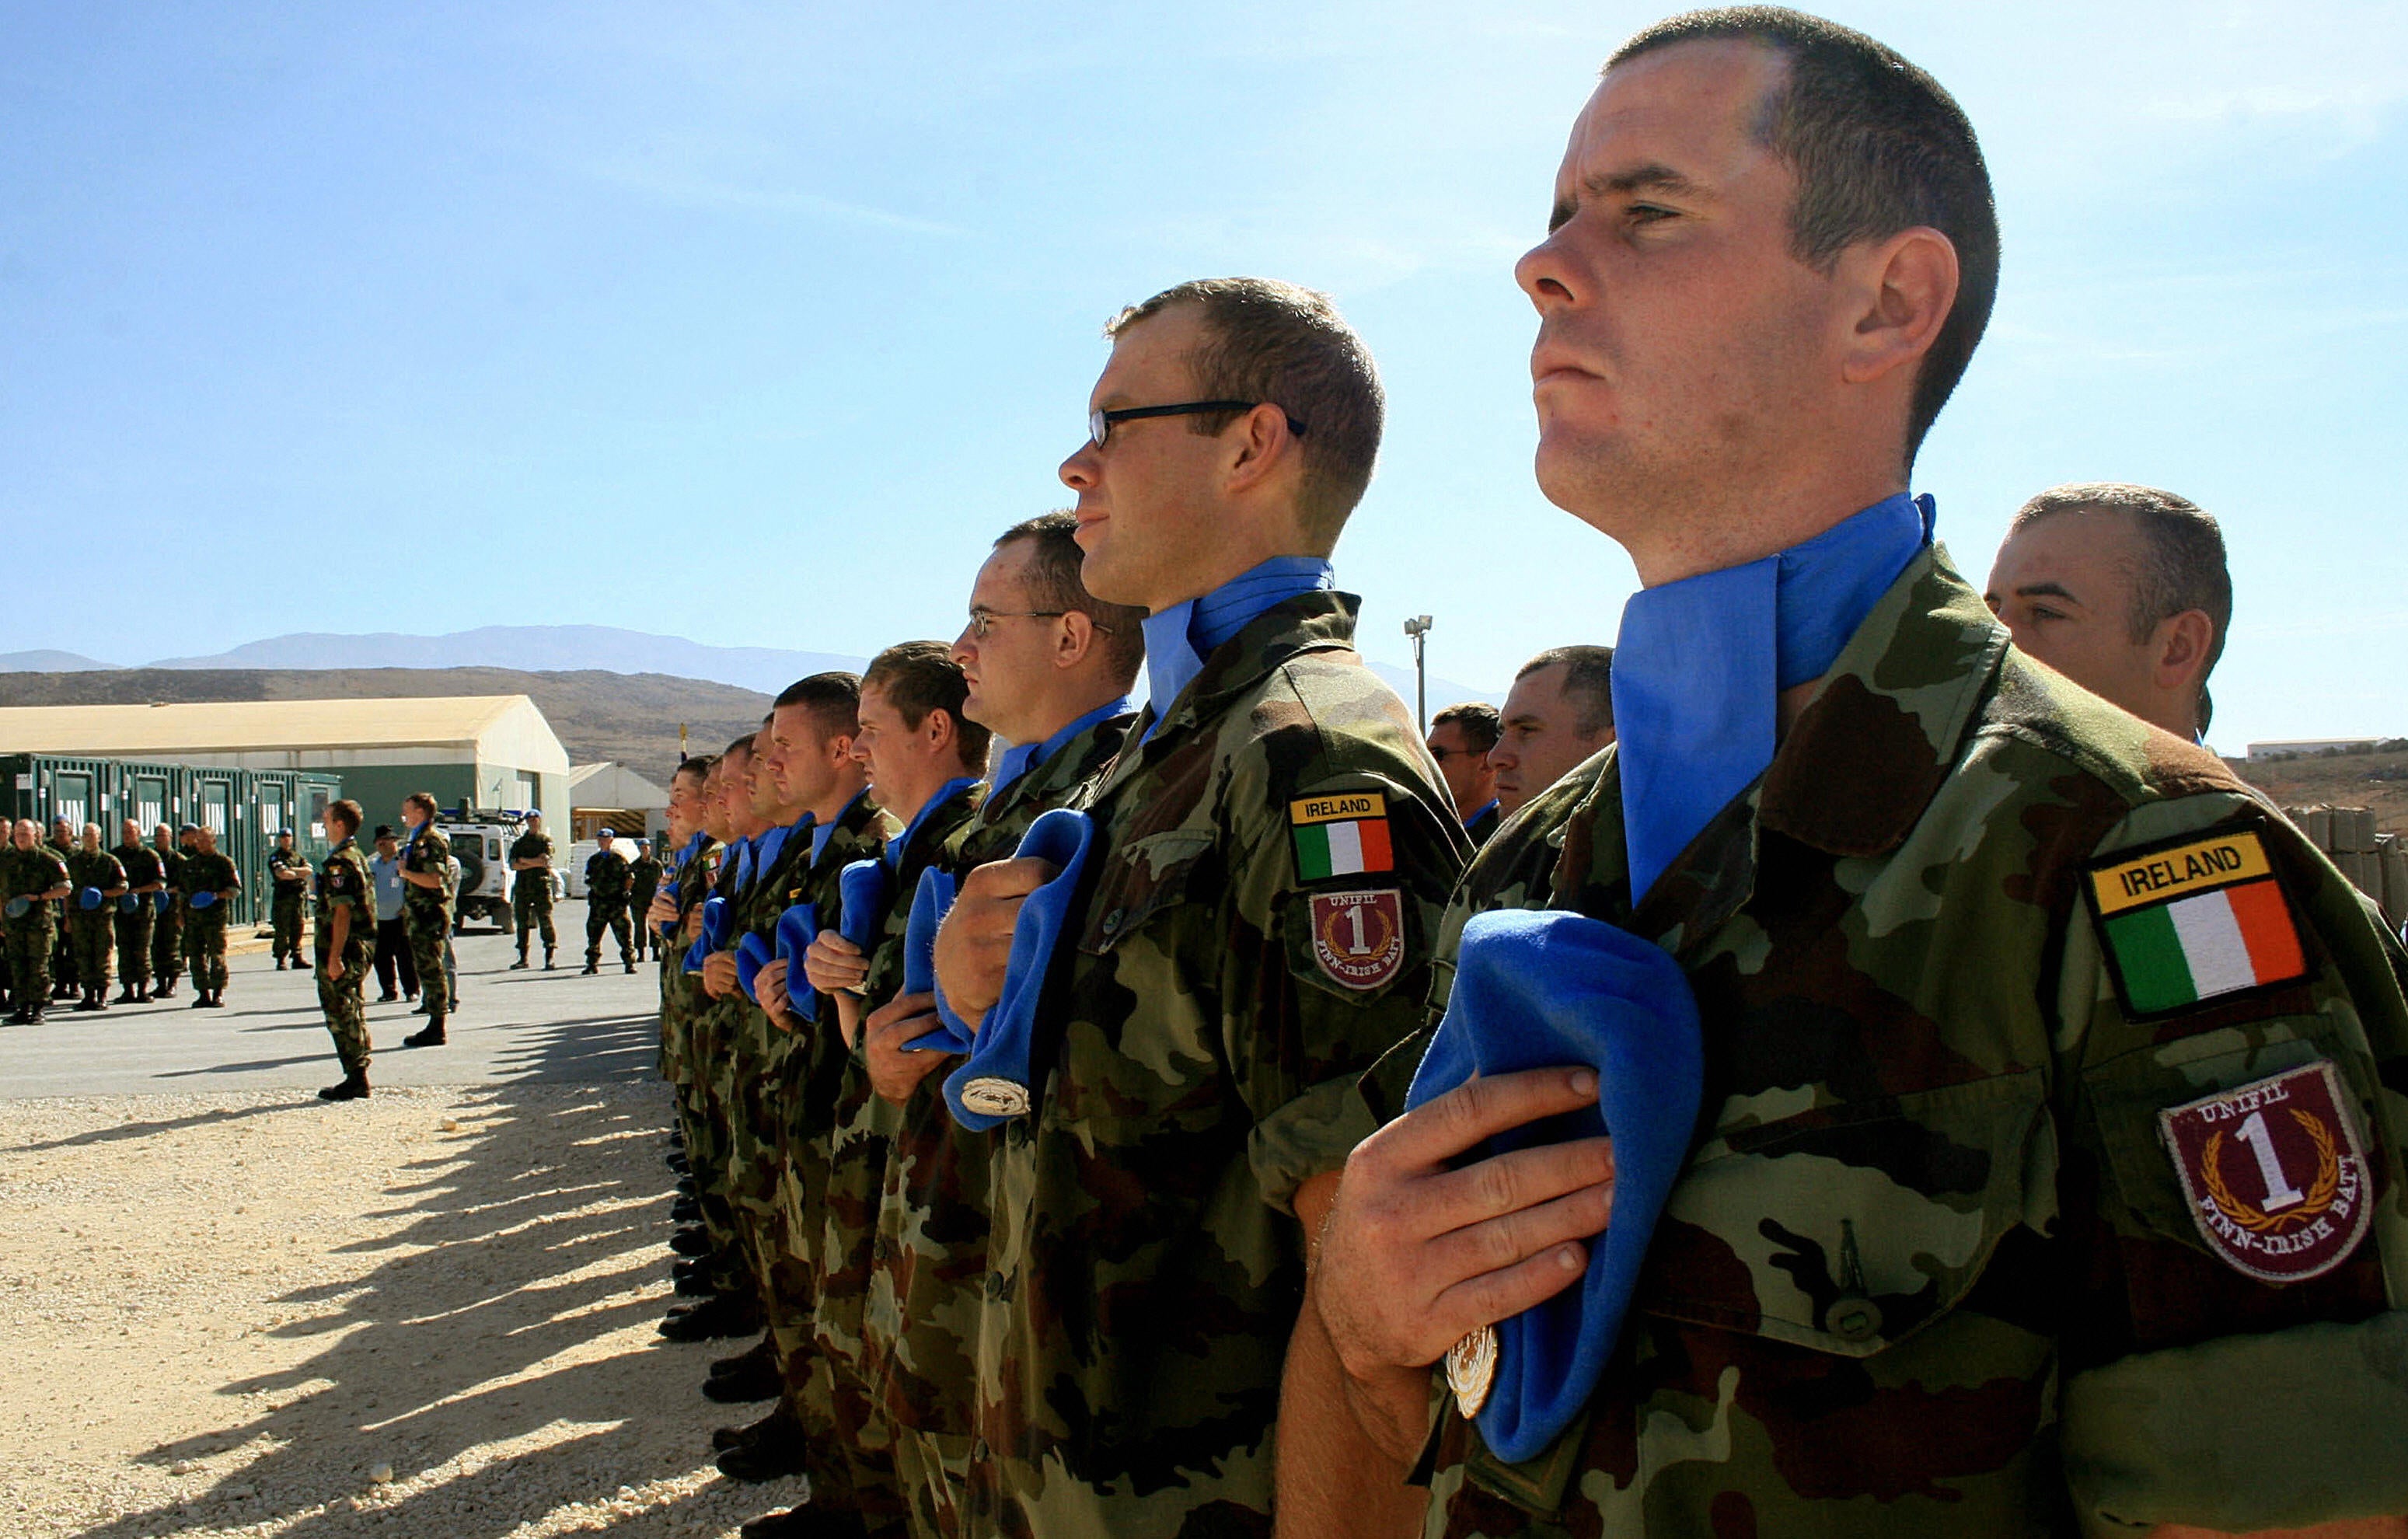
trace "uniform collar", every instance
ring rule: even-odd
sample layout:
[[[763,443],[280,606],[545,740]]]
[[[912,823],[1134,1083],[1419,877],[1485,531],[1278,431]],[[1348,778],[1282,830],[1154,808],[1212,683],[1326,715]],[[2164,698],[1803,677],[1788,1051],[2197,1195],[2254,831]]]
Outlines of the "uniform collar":
[[[990,802],[1002,797],[1027,771],[1052,760],[1065,747],[1082,733],[1103,722],[1131,713],[1133,707],[1125,695],[1079,716],[1041,741],[1014,745],[998,755],[995,773],[991,776],[987,798]]]
[[[884,852],[890,869],[899,869],[912,842],[931,819],[942,813],[949,804],[971,792],[981,784],[976,776],[961,776],[946,781],[913,816],[900,837],[889,841]]]
[[[1175,698],[1152,698],[1144,714],[1146,741],[1163,731],[1181,731],[1200,722],[1231,697],[1248,689],[1299,655],[1316,652],[1351,652],[1360,600],[1354,595],[1319,588],[1290,597],[1262,611],[1204,658],[1203,668]],[[1125,749],[1124,763],[1135,756]]]
[[[1334,570],[1327,559],[1311,556],[1281,556],[1268,559],[1200,597],[1179,603],[1148,617],[1143,624],[1150,693],[1158,723],[1166,718],[1190,683],[1203,672],[1207,659],[1263,612],[1299,595],[1334,588]]]

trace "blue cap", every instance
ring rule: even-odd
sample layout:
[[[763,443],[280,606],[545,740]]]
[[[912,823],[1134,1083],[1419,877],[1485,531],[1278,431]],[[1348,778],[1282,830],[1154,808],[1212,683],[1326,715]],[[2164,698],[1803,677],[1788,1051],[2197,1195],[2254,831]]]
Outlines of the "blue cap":
[[[616,835],[614,828],[605,827],[597,830],[597,838],[604,839],[614,839]]]
[[[30,911],[33,901],[30,897],[20,896],[8,899],[4,906],[0,906],[0,912],[5,912],[6,916],[11,918],[21,917]]]
[[[95,886],[86,886],[78,892],[78,900],[79,907],[86,911],[93,911],[99,909],[105,900],[105,895],[102,890]]]
[[[129,892],[121,895],[117,900],[117,905],[121,912],[131,913],[137,912],[141,906],[142,900],[138,895]]]
[[[211,891],[199,891],[189,896],[188,902],[190,907],[196,910],[202,910],[213,906],[218,900],[218,895]]]

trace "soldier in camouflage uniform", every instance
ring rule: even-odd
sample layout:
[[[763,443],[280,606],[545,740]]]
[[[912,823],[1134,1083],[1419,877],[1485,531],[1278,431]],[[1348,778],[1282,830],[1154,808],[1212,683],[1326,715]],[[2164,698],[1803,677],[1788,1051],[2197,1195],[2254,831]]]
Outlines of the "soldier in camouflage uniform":
[[[67,901],[68,927],[81,996],[75,1010],[99,1012],[108,1008],[114,933],[112,921],[117,900],[128,892],[127,875],[118,857],[101,846],[101,830],[97,824],[86,824],[77,849],[68,860],[70,879],[75,890]],[[97,902],[87,908],[86,896],[97,894]]]
[[[288,963],[296,970],[302,967],[302,936],[305,905],[310,893],[313,873],[308,861],[295,851],[292,830],[279,832],[276,846],[267,857],[271,882],[271,913],[272,946],[276,970],[283,971]]]
[[[337,841],[317,874],[316,976],[319,999],[344,1072],[343,1081],[321,1090],[320,1099],[341,1101],[366,1098],[371,1092],[367,1076],[372,1044],[363,997],[364,984],[375,962],[376,908],[372,879],[356,840],[363,814],[357,802],[342,798],[327,807],[326,821]]]
[[[158,852],[141,842],[139,824],[129,818],[121,825],[121,844],[112,851],[125,873],[129,892],[115,905],[113,926],[122,987],[118,1003],[150,1003],[153,938],[159,896],[165,891],[165,874]]]
[[[636,958],[641,959],[657,953],[658,936],[644,920],[658,892],[664,874],[664,863],[654,853],[651,840],[637,840],[637,856],[629,862],[630,899],[629,911],[635,921],[633,943]]]
[[[1078,496],[1086,585],[1101,598],[1142,604],[1152,703],[1085,806],[1096,830],[1038,1009],[1026,1106],[992,1135],[990,1267],[978,1341],[976,1428],[961,1526],[971,1534],[1162,1536],[1268,1531],[1279,1369],[1304,1286],[1304,1246],[1343,1154],[1308,1136],[1347,1104],[1359,1072],[1418,1026],[1436,928],[1468,845],[1409,710],[1352,649],[1357,600],[1331,590],[1327,553],[1368,481],[1379,439],[1380,392],[1367,351],[1322,295],[1258,279],[1184,284],[1125,314],[1094,396],[1090,442],[1061,467]],[[973,871],[940,935],[937,969],[946,998],[967,1022],[990,1028],[1020,897],[1051,873],[1016,859]],[[1182,424],[1145,410],[1191,403],[1253,403]]]
[[[28,818],[12,825],[9,848],[0,854],[0,903],[9,912],[0,913],[0,936],[5,936],[13,1005],[12,1025],[38,1024],[48,1001],[56,902],[71,890],[66,864],[54,850],[40,841],[37,827]]]
[[[408,830],[402,855],[405,931],[419,978],[427,1025],[403,1040],[405,1047],[445,1045],[446,1022],[452,1004],[446,954],[458,878],[447,838],[433,822],[437,808],[432,794],[422,792],[406,797],[401,811]]]
[[[627,859],[614,849],[614,829],[599,829],[596,853],[589,858],[585,870],[587,913],[587,947],[583,972],[589,975],[598,973],[602,937],[606,929],[614,937],[625,971],[634,972],[628,910],[631,885]]]
[[[1509,1460],[1484,1405],[1514,1339],[1483,1334],[1575,1282],[1619,1208],[1609,1141],[1521,1129],[1599,1103],[1593,1068],[1493,1073],[1398,1115],[1423,1043],[1404,1043],[1362,1083],[1370,1116],[1397,1116],[1354,1152],[1326,1226],[1282,1404],[1282,1530],[1311,1536],[1412,1532],[1440,1535],[2084,1533],[2289,1529],[2408,1512],[2408,1468],[2398,1456],[2408,1279],[2408,1191],[2400,1164],[2408,1014],[2387,949],[2333,869],[2212,755],[2114,710],[2024,657],[1937,546],[1900,485],[1913,449],[1971,355],[1994,291],[1998,234],[1971,128],[1934,81],[1870,39],[1788,12],[1680,18],[1625,45],[1576,128],[1558,184],[1555,232],[1518,269],[1541,313],[1540,480],[1554,499],[1627,546],[1648,589],[1631,600],[1614,666],[1620,741],[1530,803],[1481,855],[1454,906],[1432,1003],[1468,1020],[1452,960],[1471,916],[1491,908],[1555,909],[1655,946],[1686,979],[1702,1052],[1701,1109],[1598,1374]],[[1655,618],[1691,602],[1692,640],[1764,626],[1831,661],[1678,676]],[[1650,793],[1740,768],[1728,734],[1695,732],[1736,699],[1764,724],[1760,768],[1717,808]],[[1787,233],[1827,196],[1827,178],[1852,188],[1848,228],[1812,264]],[[1903,515],[1906,557],[1885,584],[1867,534]],[[1683,239],[1696,209],[1755,243]]]
[[[193,1008],[221,1008],[228,973],[226,962],[228,909],[241,890],[240,875],[231,859],[216,848],[216,833],[206,826],[193,829],[193,850],[183,858],[181,881],[187,897],[183,942],[195,993]]]
[[[972,1444],[977,1320],[986,1273],[988,1135],[959,1127],[942,1095],[943,1078],[962,1061],[958,1056],[905,1048],[938,1027],[932,995],[900,996],[900,942],[917,877],[896,887],[905,899],[870,964],[867,998],[885,1000],[865,1022],[863,1055],[873,1088],[896,1109],[879,1199],[859,1356],[869,1399],[892,1430],[894,1459],[915,1535],[955,1536]],[[961,713],[1014,744],[996,757],[993,785],[929,863],[958,879],[981,864],[1010,857],[1039,813],[1077,801],[1118,753],[1136,716],[1127,699],[1142,654],[1141,611],[1095,600],[1081,580],[1075,517],[1054,512],[1009,528],[979,572],[970,597],[970,620],[953,646],[968,685]]]
[[[544,831],[540,814],[531,814],[521,836],[509,846],[509,856],[512,872],[512,903],[518,956],[510,970],[527,969],[530,934],[539,928],[545,954],[544,970],[553,969],[557,937],[553,922],[552,863],[555,856],[554,841]]]
[[[51,967],[53,1000],[76,997],[79,983],[72,940],[74,930],[68,920],[68,911],[72,903],[72,898],[54,904],[53,947]],[[68,818],[63,815],[52,818],[48,843],[60,859],[71,865],[76,852],[75,827]]]
[[[172,999],[182,968],[185,918],[183,874],[184,850],[179,845],[174,829],[162,823],[153,829],[151,847],[157,856],[165,885],[154,899],[154,919],[151,934],[150,971],[153,981],[152,1000]]]
[[[805,1242],[817,1275],[811,1327],[820,1362],[827,1371],[842,1446],[849,1457],[856,1511],[873,1533],[901,1532],[910,1520],[894,1455],[892,1425],[876,1402],[863,1352],[864,1320],[889,1139],[898,1123],[896,1107],[873,1094],[861,1044],[865,1013],[894,1000],[902,983],[905,931],[921,875],[941,862],[952,837],[976,814],[990,733],[963,715],[968,682],[946,644],[929,640],[890,646],[874,658],[863,678],[853,754],[869,773],[870,792],[904,827],[882,851],[888,895],[882,908],[867,918],[849,913],[841,894],[835,911],[821,910],[822,927],[808,954],[805,971],[811,988],[834,1005],[847,1052],[826,1061],[833,1114],[822,1143],[827,1172],[816,1236]],[[871,937],[867,954],[843,937],[846,928]]]

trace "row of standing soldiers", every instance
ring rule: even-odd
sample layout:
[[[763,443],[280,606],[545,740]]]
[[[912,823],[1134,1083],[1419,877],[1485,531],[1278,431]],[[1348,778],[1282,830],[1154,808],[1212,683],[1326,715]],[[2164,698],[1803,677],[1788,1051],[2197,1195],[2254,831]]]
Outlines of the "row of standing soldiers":
[[[220,1007],[226,978],[226,906],[242,891],[239,873],[208,827],[157,826],[148,845],[133,819],[122,823],[121,844],[105,850],[98,824],[84,824],[79,839],[67,818],[54,819],[47,842],[32,820],[17,821],[0,858],[0,935],[5,935],[8,967],[0,978],[11,1024],[35,1024],[52,1000],[76,1000],[76,1011],[105,1011],[113,972],[122,985],[116,1004],[146,1003],[171,999],[187,966],[194,978],[194,1008]]]

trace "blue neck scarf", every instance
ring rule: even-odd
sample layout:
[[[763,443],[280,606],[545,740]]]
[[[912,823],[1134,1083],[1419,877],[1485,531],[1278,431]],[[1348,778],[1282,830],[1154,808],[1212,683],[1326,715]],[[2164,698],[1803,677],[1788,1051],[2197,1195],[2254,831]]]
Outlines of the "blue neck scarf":
[[[1179,603],[1148,617],[1143,623],[1151,704],[1154,717],[1147,738],[1167,719],[1176,699],[1202,670],[1205,657],[1237,635],[1245,625],[1275,605],[1304,593],[1335,587],[1334,570],[1327,559],[1312,556],[1272,557],[1204,596]]]
[[[1075,719],[1041,741],[1014,745],[998,755],[989,792],[990,798],[998,798],[1026,771],[1050,760],[1075,737],[1096,725],[1130,712],[1132,707],[1126,697],[1119,698]]]
[[[775,866],[784,847],[796,834],[811,828],[813,822],[812,815],[808,811],[793,823],[767,830],[758,838],[758,846],[753,857],[753,870],[765,874]]]
[[[918,832],[929,818],[954,798],[979,784],[978,776],[961,776],[946,781],[913,816],[901,836],[887,844],[884,853],[889,870],[897,870]]]
[[[868,792],[866,787],[849,799],[844,808],[834,819],[815,825],[811,830],[810,863],[814,869],[838,827],[851,815],[854,808]]]
[[[1498,809],[1499,804],[1497,798],[1493,798],[1462,820],[1467,827],[1479,821],[1492,812]]]
[[[1636,905],[1710,820],[1770,767],[1776,748],[1776,699],[1782,691],[1823,677],[1874,605],[1929,539],[1934,510],[1930,500],[1898,494],[1863,511],[1809,540],[1755,562],[1641,590],[1626,605],[1611,675],[1632,901]]]

